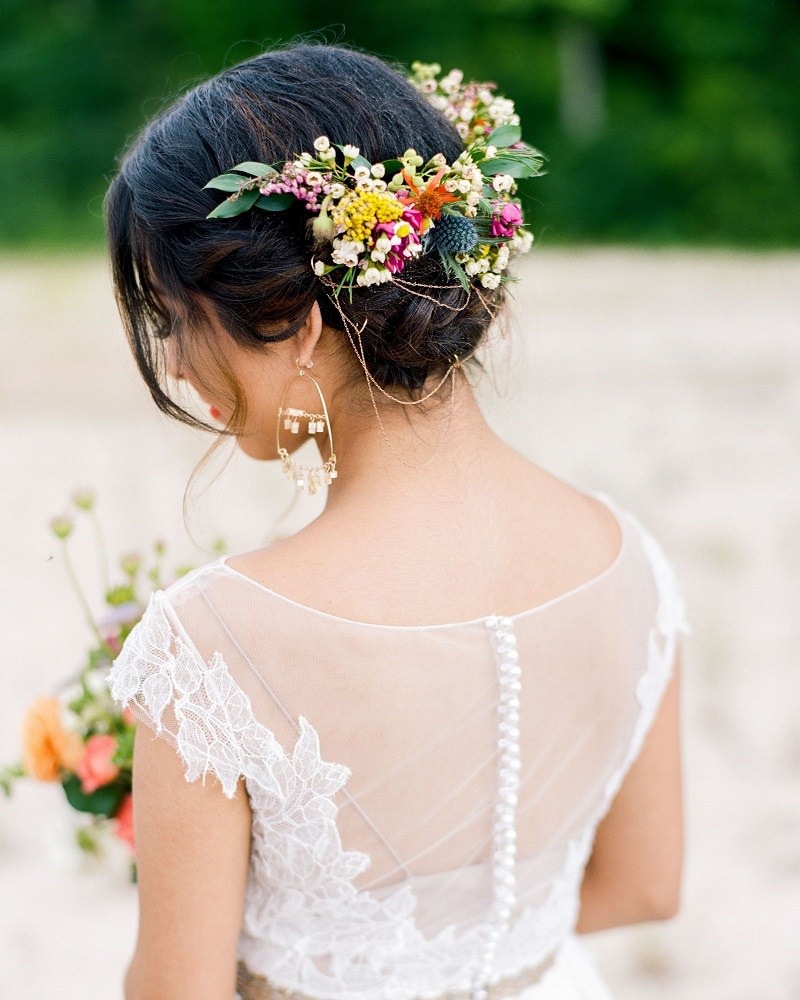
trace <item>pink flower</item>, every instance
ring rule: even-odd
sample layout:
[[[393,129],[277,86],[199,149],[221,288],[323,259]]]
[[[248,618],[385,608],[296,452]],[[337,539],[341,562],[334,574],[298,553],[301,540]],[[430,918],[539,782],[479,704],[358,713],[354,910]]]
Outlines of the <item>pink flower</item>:
[[[117,748],[116,738],[107,734],[95,734],[88,739],[84,747],[84,753],[76,768],[76,774],[80,778],[83,792],[88,795],[114,780],[119,773],[119,768],[112,762],[112,758]]]
[[[387,223],[380,223],[375,226],[373,231],[388,236],[391,241],[391,247],[386,255],[385,266],[390,273],[394,274],[403,270],[408,259],[417,255],[422,248],[418,233],[423,221],[422,213],[416,209],[408,207],[403,212],[401,219]]]
[[[496,203],[495,208],[502,204],[502,208],[499,213],[493,216],[491,232],[494,237],[502,236],[511,238],[514,234],[514,228],[522,224],[522,214],[518,205],[512,202],[505,203]]]
[[[129,792],[123,800],[122,804],[115,818],[115,826],[114,831],[117,837],[128,845],[131,851],[135,851],[133,816],[133,801],[132,796]]]

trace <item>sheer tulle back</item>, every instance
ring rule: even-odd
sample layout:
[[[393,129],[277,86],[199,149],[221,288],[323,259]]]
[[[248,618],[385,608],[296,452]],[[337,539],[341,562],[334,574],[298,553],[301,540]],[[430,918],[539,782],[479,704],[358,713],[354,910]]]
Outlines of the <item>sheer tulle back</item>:
[[[413,996],[433,988],[463,989],[511,975],[552,955],[576,921],[579,883],[595,829],[641,744],[668,679],[682,617],[675,583],[658,547],[629,517],[622,515],[620,553],[606,572],[567,594],[522,614],[441,626],[389,627],[353,622],[307,608],[272,592],[219,561],[187,577],[157,598],[114,669],[114,693],[179,748],[191,777],[214,772],[229,795],[243,776],[253,809],[254,827],[250,890],[242,942],[247,963],[270,979],[315,996]]]

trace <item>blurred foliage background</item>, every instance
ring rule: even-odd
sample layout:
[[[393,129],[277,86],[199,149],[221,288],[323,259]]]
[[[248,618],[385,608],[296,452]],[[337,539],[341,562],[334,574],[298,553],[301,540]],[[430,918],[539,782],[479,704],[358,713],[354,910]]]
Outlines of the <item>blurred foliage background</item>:
[[[400,5],[363,0],[328,6],[305,0],[1,0],[0,19],[0,245],[15,248],[99,246],[102,240],[102,196],[119,152],[144,123],[184,88],[267,47],[313,31],[410,64],[414,58],[462,68],[470,78],[494,80],[518,105],[526,138],[547,152],[550,173],[529,191],[536,204],[531,222],[540,240],[563,243],[591,241],[781,247],[798,245],[800,222],[800,6],[796,0],[404,0]]]

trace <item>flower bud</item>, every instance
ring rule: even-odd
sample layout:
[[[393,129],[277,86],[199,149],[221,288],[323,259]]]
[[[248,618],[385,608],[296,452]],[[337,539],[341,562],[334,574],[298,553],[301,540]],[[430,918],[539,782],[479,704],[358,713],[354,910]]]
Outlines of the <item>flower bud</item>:
[[[120,567],[125,574],[131,577],[135,576],[141,567],[142,562],[141,557],[138,553],[127,553],[120,558]]]
[[[72,499],[74,504],[77,508],[85,511],[89,511],[93,508],[95,501],[95,495],[89,490],[79,490],[74,494]]]
[[[50,522],[50,527],[55,537],[61,540],[67,539],[73,531],[74,523],[72,519],[66,515],[54,518]]]

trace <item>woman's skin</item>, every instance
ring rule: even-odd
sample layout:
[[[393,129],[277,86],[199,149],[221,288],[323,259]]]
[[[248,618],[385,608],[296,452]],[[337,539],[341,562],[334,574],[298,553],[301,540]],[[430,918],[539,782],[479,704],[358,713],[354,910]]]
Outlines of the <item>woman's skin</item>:
[[[524,458],[497,437],[483,418],[463,371],[444,384],[434,406],[401,406],[375,393],[380,422],[366,392],[366,380],[343,333],[325,327],[316,306],[302,329],[291,339],[257,352],[237,346],[216,323],[212,329],[244,391],[249,413],[237,446],[254,459],[276,459],[275,430],[277,409],[286,382],[301,368],[311,371],[323,389],[333,424],[338,471],[322,515],[297,534],[270,547],[231,559],[232,567],[298,602],[345,618],[382,624],[411,625],[467,621],[500,609],[509,615],[534,607],[595,577],[612,563],[621,545],[616,519],[603,504],[578,492]],[[126,981],[125,1000],[230,1000],[234,993],[237,937],[243,914],[251,816],[243,786],[229,801],[214,782],[186,783],[179,757],[165,742],[143,736],[135,747],[134,794],[140,905],[139,936]],[[673,916],[678,908],[682,863],[682,801],[679,741],[679,673],[677,668],[644,745],[600,827],[582,886],[579,933]],[[193,374],[187,364],[179,367],[172,356],[171,375],[193,383],[209,407],[217,407],[223,424],[231,414],[208,392],[214,373]],[[313,385],[295,381],[290,404],[315,413],[320,406]]]

